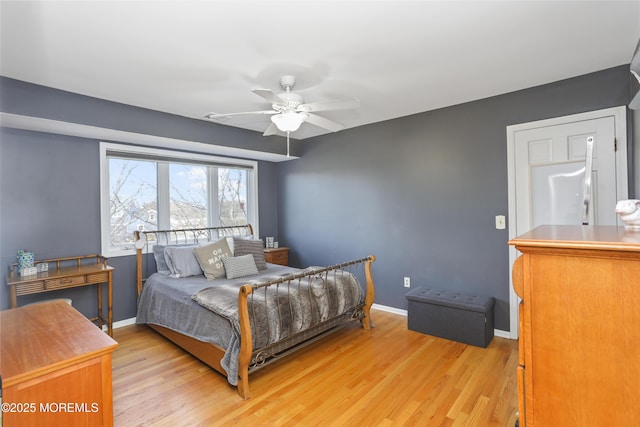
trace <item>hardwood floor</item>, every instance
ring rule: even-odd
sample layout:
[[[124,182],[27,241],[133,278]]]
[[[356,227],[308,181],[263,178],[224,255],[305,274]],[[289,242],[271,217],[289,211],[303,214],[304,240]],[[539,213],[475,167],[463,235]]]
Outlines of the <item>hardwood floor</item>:
[[[255,426],[287,425],[320,426],[514,426],[517,407],[516,369],[517,363],[517,341],[495,337],[487,349],[469,346],[407,330],[405,316],[374,310],[372,316],[376,327],[368,332],[354,324],[254,373],[251,379],[252,399],[243,401],[226,379],[145,326],[132,325],[114,330],[114,338],[120,343],[113,355],[114,426],[224,426],[228,425]]]

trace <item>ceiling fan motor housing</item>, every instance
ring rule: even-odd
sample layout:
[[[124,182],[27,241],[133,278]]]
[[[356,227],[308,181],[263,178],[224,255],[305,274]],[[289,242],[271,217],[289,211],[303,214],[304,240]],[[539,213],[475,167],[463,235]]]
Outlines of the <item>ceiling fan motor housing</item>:
[[[275,110],[280,111],[286,111],[295,110],[299,105],[304,103],[303,97],[291,91],[294,86],[296,81],[295,76],[291,75],[283,75],[280,79],[280,83],[281,87],[285,90],[285,92],[277,94],[284,102],[283,104],[273,104],[272,106]]]
[[[301,95],[291,92],[285,92],[277,94],[284,102],[283,104],[273,104],[273,108],[277,110],[277,106],[284,106],[286,110],[295,110],[299,105],[304,103],[304,99]]]

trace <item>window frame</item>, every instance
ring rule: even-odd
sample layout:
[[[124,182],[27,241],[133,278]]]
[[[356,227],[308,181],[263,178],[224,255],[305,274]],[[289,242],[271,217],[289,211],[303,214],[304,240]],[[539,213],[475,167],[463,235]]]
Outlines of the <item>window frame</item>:
[[[106,142],[100,142],[100,196],[101,250],[103,256],[108,257],[130,256],[136,254],[133,245],[124,248],[111,246],[110,233],[110,202],[109,153],[116,152],[124,157],[130,156],[134,159],[144,160],[145,155],[151,160],[158,160],[164,162],[179,161],[185,163],[191,162],[211,166],[237,166],[247,169],[247,222],[252,225],[255,234],[259,236],[258,187],[258,162],[254,160],[217,156],[208,154],[186,152]],[[158,193],[158,228],[162,228],[161,218],[168,216],[170,212],[160,213],[161,198],[167,196],[160,194],[163,190],[159,189]],[[211,222],[216,218],[213,214],[213,207],[209,206],[209,227],[217,226]],[[168,174],[168,165],[165,170]]]

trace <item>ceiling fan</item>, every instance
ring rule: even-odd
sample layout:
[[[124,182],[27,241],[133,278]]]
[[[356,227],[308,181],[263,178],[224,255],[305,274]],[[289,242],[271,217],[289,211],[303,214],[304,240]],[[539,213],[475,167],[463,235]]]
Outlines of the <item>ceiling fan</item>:
[[[302,96],[292,91],[296,81],[295,76],[285,75],[280,78],[280,84],[284,92],[276,94],[267,89],[254,89],[253,92],[271,103],[272,110],[255,111],[234,113],[209,113],[203,117],[212,120],[221,119],[239,115],[256,114],[271,115],[272,122],[263,135],[266,136],[276,134],[278,130],[287,133],[287,138],[290,132],[297,131],[304,122],[335,132],[343,129],[344,125],[314,114],[315,112],[324,111],[354,109],[359,107],[360,101],[355,98],[345,100],[305,103]]]

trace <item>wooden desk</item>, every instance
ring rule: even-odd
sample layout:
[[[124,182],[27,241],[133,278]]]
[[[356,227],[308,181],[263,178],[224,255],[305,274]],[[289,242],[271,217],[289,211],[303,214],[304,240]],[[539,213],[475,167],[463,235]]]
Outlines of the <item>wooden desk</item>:
[[[38,261],[34,264],[49,263],[49,270],[34,275],[20,276],[17,271],[17,264],[10,265],[6,283],[10,288],[10,308],[17,308],[17,296],[31,294],[36,294],[51,291],[83,286],[97,285],[98,316],[89,320],[96,321],[101,329],[103,324],[107,324],[109,337],[113,335],[112,296],[112,275],[114,268],[107,265],[107,258],[100,255],[86,255],[76,257],[60,258]],[[108,288],[107,315],[106,320],[103,313],[102,283],[106,283]]]
[[[265,248],[264,251],[265,257],[265,261],[269,263],[283,265],[288,267],[288,261],[289,247],[280,247],[278,248]]]
[[[118,343],[105,334],[81,314],[63,301],[53,301],[2,311],[0,311],[0,375],[2,379],[3,427],[26,426],[113,426],[112,374],[111,355]]]
[[[640,381],[640,328],[640,233],[613,226],[542,226],[510,241],[522,254],[513,266],[513,284],[516,292],[522,299],[520,306],[518,388],[521,427],[560,426],[564,427],[640,425]]]

